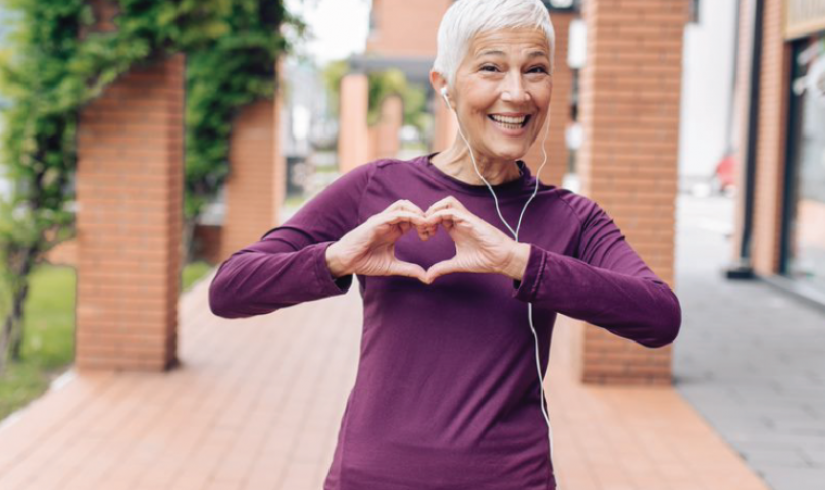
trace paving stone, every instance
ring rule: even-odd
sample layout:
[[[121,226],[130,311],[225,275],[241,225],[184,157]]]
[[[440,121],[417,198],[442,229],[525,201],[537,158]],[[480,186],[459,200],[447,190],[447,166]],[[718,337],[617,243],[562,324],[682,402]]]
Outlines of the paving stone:
[[[811,466],[800,450],[796,449],[775,449],[753,448],[744,448],[738,451],[745,460],[752,464],[787,467],[810,468]]]
[[[801,452],[803,457],[812,467],[825,468],[825,449],[816,449],[811,448],[807,449],[802,449]]]
[[[825,485],[825,469],[803,468],[796,468],[780,466],[767,466],[763,465],[758,471],[764,476],[769,484],[776,490],[822,490]]]

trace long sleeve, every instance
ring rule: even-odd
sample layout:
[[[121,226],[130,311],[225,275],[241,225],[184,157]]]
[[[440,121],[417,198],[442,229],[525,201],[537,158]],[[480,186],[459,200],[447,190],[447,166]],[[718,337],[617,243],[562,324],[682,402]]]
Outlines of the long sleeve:
[[[549,251],[530,243],[530,254],[522,281],[514,281],[513,298],[549,308],[570,317],[583,320],[650,348],[662,347],[673,342],[677,336],[681,325],[681,308],[677,297],[667,284],[656,275],[626,241],[624,236],[611,217],[592,200],[577,196],[570,204],[581,225],[579,245],[575,257]]]
[[[284,307],[346,293],[352,284],[353,276],[347,275],[334,279],[326,263],[325,250],[333,243],[359,224],[359,207],[361,198],[374,170],[374,165],[367,164],[355,168],[337,179],[305,204],[285,223],[266,232],[259,241],[234,253],[221,264],[209,287],[209,306],[214,315],[226,318],[240,318],[270,313]]]

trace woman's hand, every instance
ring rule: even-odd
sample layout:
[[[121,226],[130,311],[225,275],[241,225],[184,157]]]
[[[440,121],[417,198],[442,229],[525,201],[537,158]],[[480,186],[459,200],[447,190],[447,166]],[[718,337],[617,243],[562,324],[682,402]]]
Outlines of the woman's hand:
[[[381,212],[370,217],[363,223],[346,234],[338,241],[327,248],[326,255],[327,265],[335,278],[353,273],[372,276],[398,275],[414,277],[426,283],[426,271],[419,265],[399,260],[395,257],[394,250],[395,242],[414,226],[422,240],[426,240],[434,229],[425,229],[424,214],[420,208],[408,200],[398,200]]]
[[[517,242],[495,227],[468,211],[461,202],[452,196],[448,196],[432,205],[426,212],[426,224],[424,228],[428,233],[433,233],[437,225],[442,225],[456,244],[456,255],[450,259],[434,264],[427,270],[425,281],[428,285],[442,275],[454,272],[500,273],[512,278],[521,280],[529,257],[529,244]]]

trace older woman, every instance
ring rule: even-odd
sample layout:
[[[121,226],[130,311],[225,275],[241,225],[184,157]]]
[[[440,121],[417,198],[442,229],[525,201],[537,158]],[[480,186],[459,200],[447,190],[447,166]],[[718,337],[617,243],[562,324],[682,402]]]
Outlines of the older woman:
[[[637,255],[608,214],[592,200],[559,187],[541,184],[522,160],[547,121],[552,89],[553,31],[548,12],[539,0],[458,0],[446,13],[439,30],[438,54],[430,81],[458,117],[460,131],[452,148],[409,160],[383,159],[365,164],[347,173],[305,204],[292,218],[222,263],[210,287],[210,307],[215,314],[229,319],[266,314],[285,307],[347,293],[356,274],[365,307],[359,367],[339,431],[337,448],[324,486],[325,490],[463,489],[556,489],[552,460],[552,431],[542,395],[542,375],[547,367],[553,325],[558,313],[586,321],[652,349],[673,342],[681,325],[681,309],[675,293]]]

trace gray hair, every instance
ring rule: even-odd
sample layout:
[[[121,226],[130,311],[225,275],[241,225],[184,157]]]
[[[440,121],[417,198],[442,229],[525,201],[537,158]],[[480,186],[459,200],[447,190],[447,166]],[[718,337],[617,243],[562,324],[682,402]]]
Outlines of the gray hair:
[[[457,70],[469,48],[470,40],[478,33],[510,28],[532,27],[543,30],[546,35],[550,61],[550,73],[553,73],[554,61],[555,35],[548,10],[541,0],[458,0],[449,7],[440,24],[437,41],[437,55],[433,66],[434,70],[446,78],[449,86],[453,88]]]

